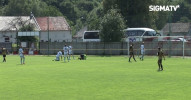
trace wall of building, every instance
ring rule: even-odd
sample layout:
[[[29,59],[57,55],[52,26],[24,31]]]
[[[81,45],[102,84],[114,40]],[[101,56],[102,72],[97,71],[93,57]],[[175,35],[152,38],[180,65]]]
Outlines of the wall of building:
[[[49,37],[52,43],[53,42],[71,42],[72,40],[72,34],[71,36],[70,31],[49,31]],[[47,40],[48,42],[48,32],[46,31],[41,31],[40,34],[40,41],[46,42]]]
[[[11,53],[13,52],[12,43],[0,43],[0,55],[2,51],[1,52],[1,47],[6,48],[10,54]]]
[[[9,42],[13,43],[17,42],[16,41],[16,32],[12,32],[6,31],[8,32],[0,32],[0,42],[8,42],[8,41],[5,41],[5,38],[9,38],[9,41]]]
[[[72,34],[71,36],[70,31],[50,31],[49,33],[49,37],[51,40],[51,42],[71,42],[72,40]],[[16,34],[18,33],[14,32],[0,32],[0,42],[7,42],[16,43]],[[40,41],[44,41],[44,42],[48,41],[48,32],[40,32]],[[9,38],[9,41],[5,41],[5,38]]]

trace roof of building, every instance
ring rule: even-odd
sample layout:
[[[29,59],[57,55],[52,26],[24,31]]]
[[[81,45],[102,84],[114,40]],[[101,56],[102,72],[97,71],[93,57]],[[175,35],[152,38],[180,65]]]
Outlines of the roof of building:
[[[70,30],[70,26],[69,25],[64,17],[37,17],[36,19],[42,31],[47,31],[49,26],[49,30],[53,30],[51,31],[56,30]]]
[[[38,26],[34,19],[30,19],[30,16],[0,16],[0,31],[15,31],[20,29],[23,25],[27,25],[29,24],[34,26],[35,30],[38,30],[36,31],[40,30],[40,26],[39,28]]]
[[[189,31],[191,27],[190,28],[190,23],[170,23],[171,31],[173,33],[184,33],[189,32]],[[169,23],[167,23],[163,28],[162,30],[164,33],[169,32]]]

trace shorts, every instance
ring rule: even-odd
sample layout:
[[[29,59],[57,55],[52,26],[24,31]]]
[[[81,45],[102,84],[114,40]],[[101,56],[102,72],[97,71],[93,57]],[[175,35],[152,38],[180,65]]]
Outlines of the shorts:
[[[134,55],[134,53],[132,52],[130,52],[130,55]]]
[[[3,56],[4,57],[6,57],[5,53]]]
[[[141,51],[141,55],[144,55],[144,51],[142,49]]]
[[[68,56],[68,52],[64,52],[64,57],[67,57]]]
[[[162,59],[158,59],[158,63],[162,63]]]
[[[24,55],[22,54],[20,54],[20,58],[24,58]]]
[[[69,53],[70,55],[74,53],[72,52],[71,50]]]
[[[64,52],[64,55],[68,55],[68,52]]]

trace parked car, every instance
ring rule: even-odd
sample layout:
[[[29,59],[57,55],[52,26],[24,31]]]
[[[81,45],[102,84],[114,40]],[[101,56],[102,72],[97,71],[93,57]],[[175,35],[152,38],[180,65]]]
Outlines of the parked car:
[[[172,41],[177,41],[188,42],[186,39],[182,38],[175,38],[177,39],[172,39]]]

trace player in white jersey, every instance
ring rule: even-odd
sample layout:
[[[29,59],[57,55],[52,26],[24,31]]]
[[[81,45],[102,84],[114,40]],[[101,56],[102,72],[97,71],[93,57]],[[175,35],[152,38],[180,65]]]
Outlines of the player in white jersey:
[[[19,53],[19,55],[21,59],[21,64],[25,64],[25,61],[24,52],[22,48],[22,46],[20,46]]]
[[[62,61],[62,51],[59,51],[58,53],[60,58],[61,58]]]
[[[67,48],[69,48],[69,60],[71,55],[72,55],[74,60],[73,50],[72,52],[72,46],[71,45]]]
[[[64,63],[66,59],[66,57],[69,63],[68,52],[68,48],[66,44],[63,48],[64,56]]]
[[[141,53],[140,60],[142,60],[143,62],[145,50],[144,45],[144,41],[141,45],[140,50],[141,48]]]
[[[62,52],[60,50],[58,53],[57,51],[56,59],[52,60],[55,61],[60,61],[60,56],[62,56]],[[61,57],[61,59],[62,59],[62,58]]]

